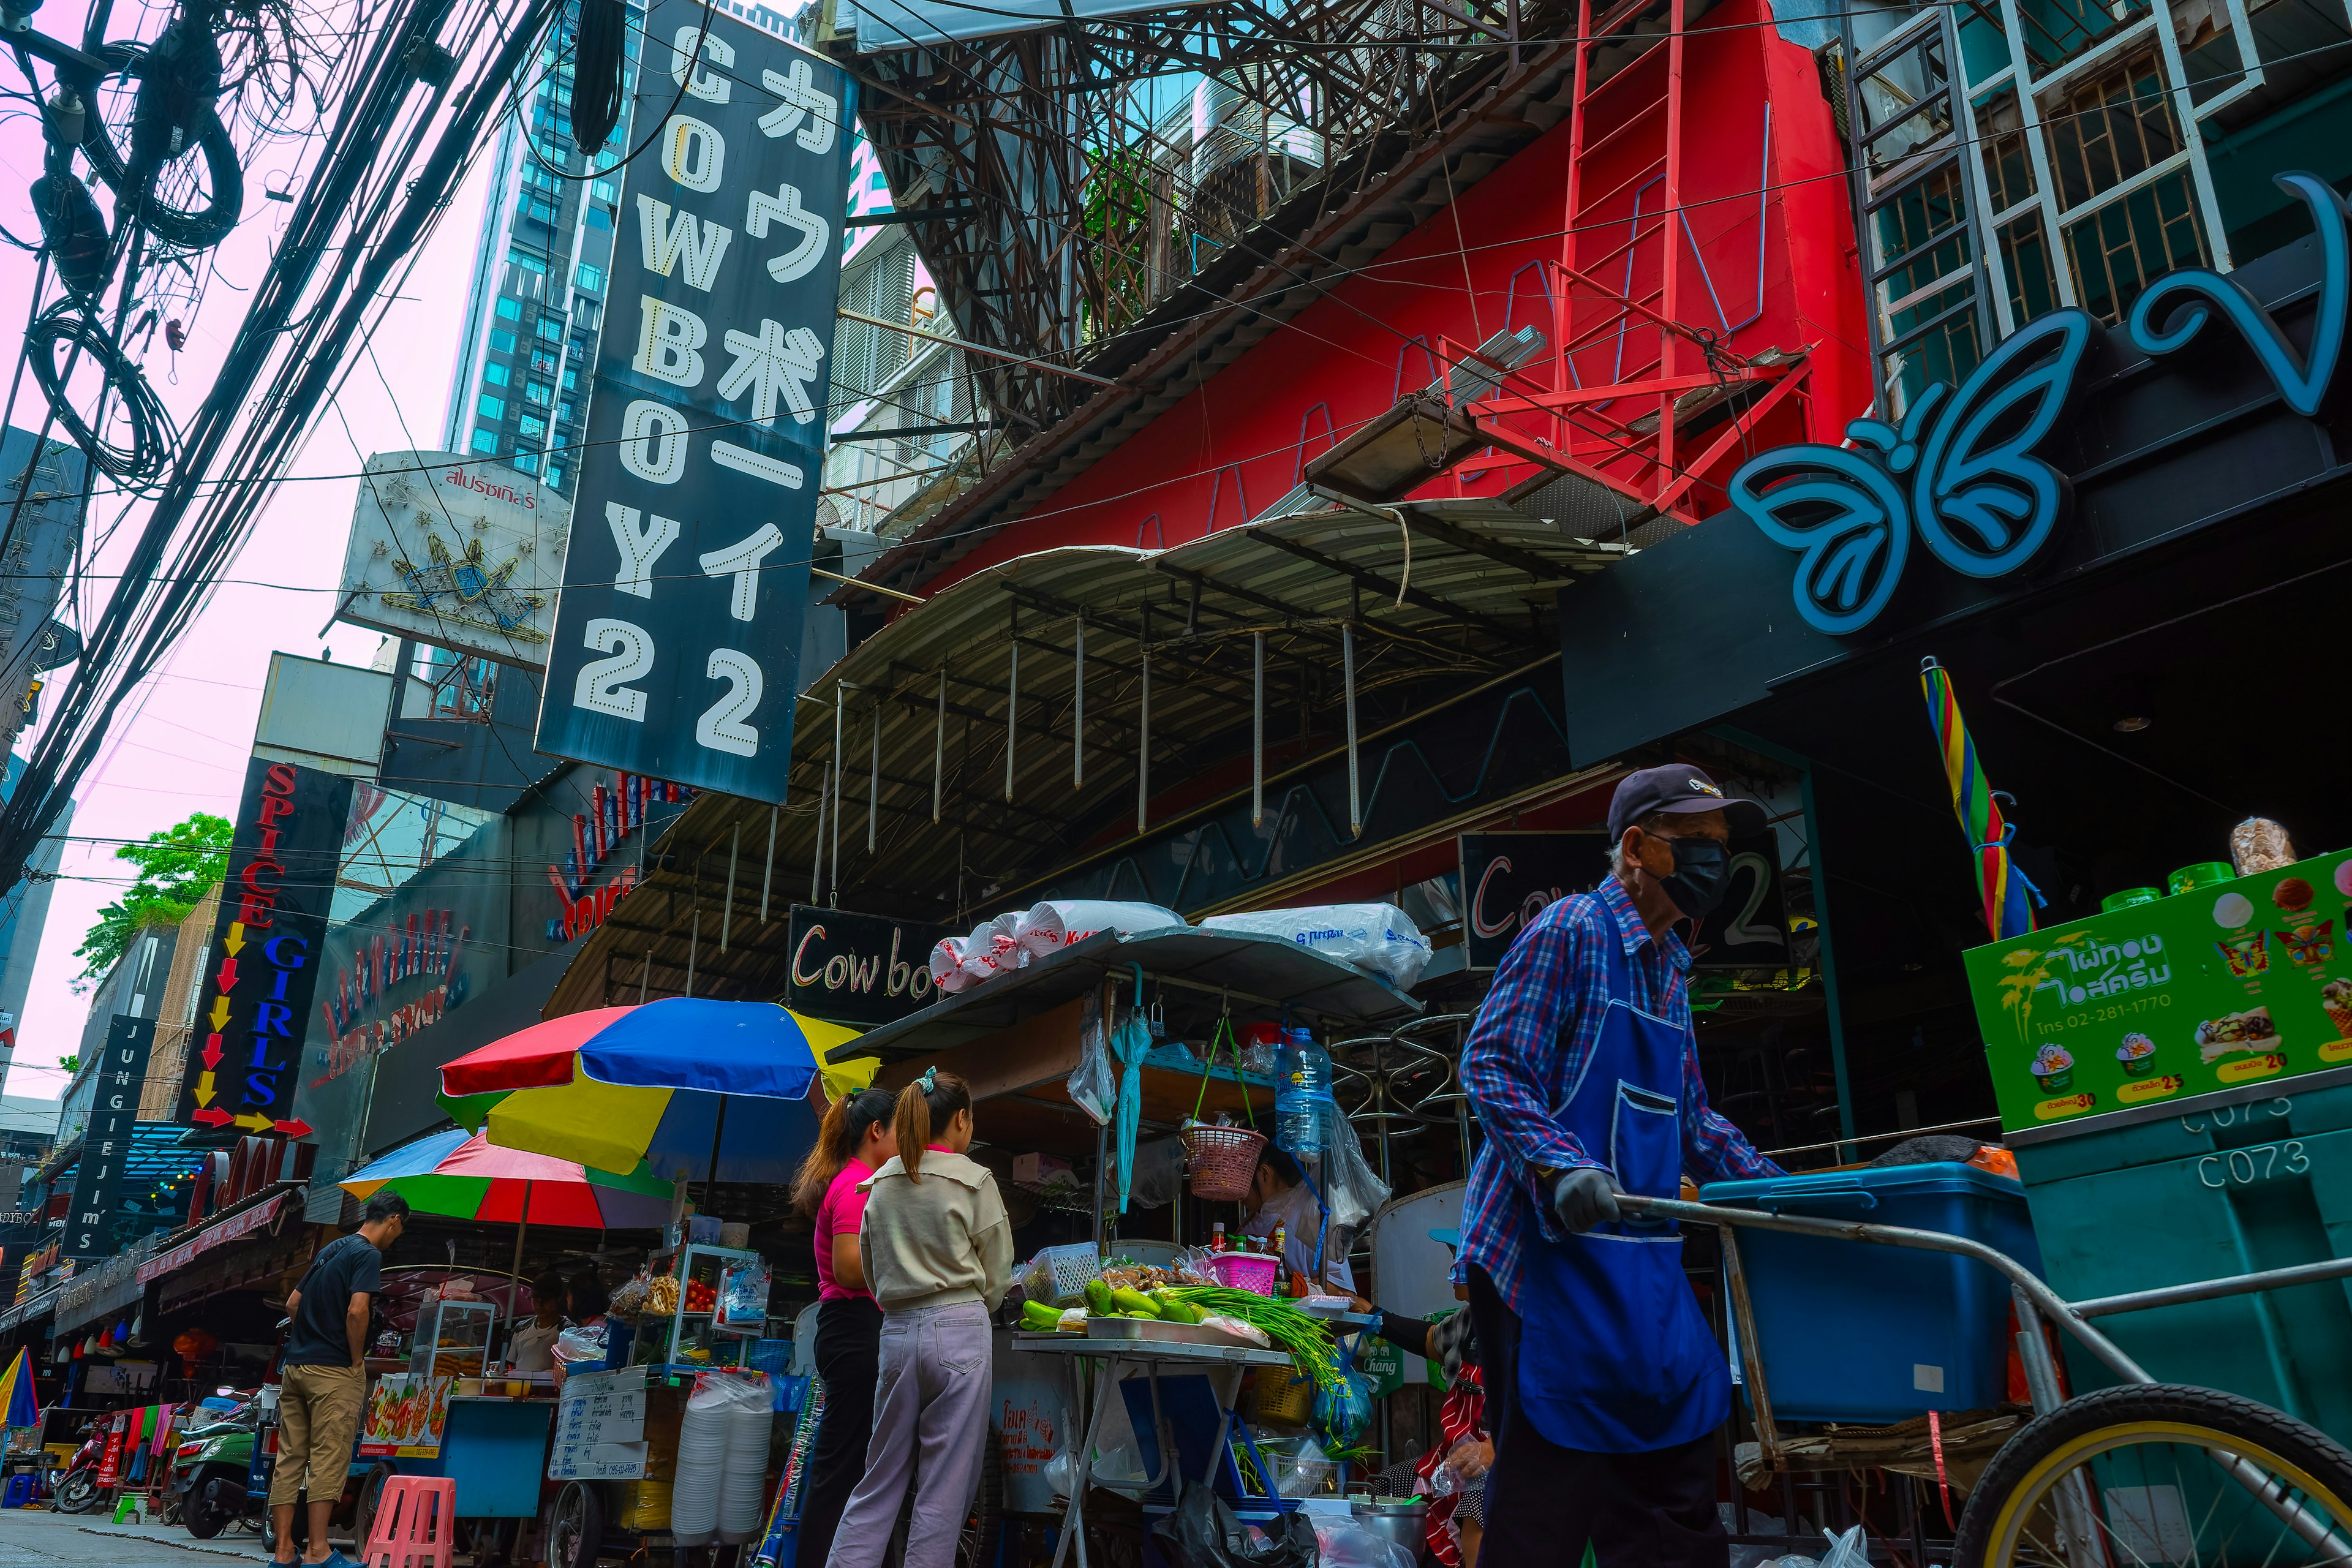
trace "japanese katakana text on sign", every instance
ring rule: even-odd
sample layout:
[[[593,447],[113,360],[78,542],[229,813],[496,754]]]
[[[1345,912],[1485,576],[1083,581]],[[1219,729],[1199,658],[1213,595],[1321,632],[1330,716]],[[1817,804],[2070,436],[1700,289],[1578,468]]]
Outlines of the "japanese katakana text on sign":
[[[814,522],[820,485],[852,103],[848,79],[832,64],[690,0],[653,0],[629,135],[650,145],[625,168],[587,437],[537,738],[540,751],[756,799],[780,801],[785,793]]]

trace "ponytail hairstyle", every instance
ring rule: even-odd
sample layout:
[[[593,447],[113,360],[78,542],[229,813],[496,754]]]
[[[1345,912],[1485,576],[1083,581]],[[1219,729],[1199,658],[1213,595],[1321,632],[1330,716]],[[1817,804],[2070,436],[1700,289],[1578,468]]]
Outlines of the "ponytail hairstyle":
[[[904,1088],[898,1095],[894,1126],[898,1155],[909,1181],[919,1183],[920,1161],[931,1140],[934,1127],[944,1127],[957,1112],[971,1110],[972,1100],[968,1082],[957,1074],[930,1068]]]
[[[817,1136],[795,1178],[792,1201],[804,1214],[814,1218],[834,1178],[859,1151],[868,1128],[891,1117],[895,1102],[888,1090],[867,1089],[834,1100],[825,1113]]]

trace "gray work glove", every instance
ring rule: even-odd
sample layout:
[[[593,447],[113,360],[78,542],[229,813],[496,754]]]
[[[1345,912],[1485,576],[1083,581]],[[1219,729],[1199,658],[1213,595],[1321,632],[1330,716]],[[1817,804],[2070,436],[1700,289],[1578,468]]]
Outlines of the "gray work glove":
[[[1459,1381],[1465,1364],[1476,1366],[1479,1360],[1472,1312],[1463,1309],[1432,1324],[1430,1333],[1431,1346],[1442,1363],[1447,1386],[1451,1387]]]
[[[1622,1215],[1615,1196],[1622,1190],[1608,1171],[1586,1166],[1560,1173],[1554,1183],[1551,1198],[1552,1207],[1560,1223],[1571,1233],[1580,1234],[1601,1223],[1618,1221]]]

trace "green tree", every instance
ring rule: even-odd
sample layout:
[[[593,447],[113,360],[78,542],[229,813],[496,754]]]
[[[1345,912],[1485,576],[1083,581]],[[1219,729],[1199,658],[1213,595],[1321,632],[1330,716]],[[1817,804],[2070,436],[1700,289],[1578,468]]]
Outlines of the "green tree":
[[[73,985],[77,992],[87,991],[107,973],[139,931],[155,926],[178,924],[224,876],[234,827],[228,820],[215,815],[196,812],[170,828],[149,836],[144,841],[119,846],[115,857],[138,868],[138,876],[121,901],[105,906],[74,953],[85,965]]]

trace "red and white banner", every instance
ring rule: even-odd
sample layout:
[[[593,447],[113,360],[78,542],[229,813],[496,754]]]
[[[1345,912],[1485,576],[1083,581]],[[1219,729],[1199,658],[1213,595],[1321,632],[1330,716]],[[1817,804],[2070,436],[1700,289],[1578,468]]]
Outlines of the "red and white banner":
[[[261,1228],[273,1218],[289,1195],[282,1193],[264,1203],[206,1228],[195,1237],[144,1262],[136,1273],[142,1286],[184,1266],[201,1254]]]

